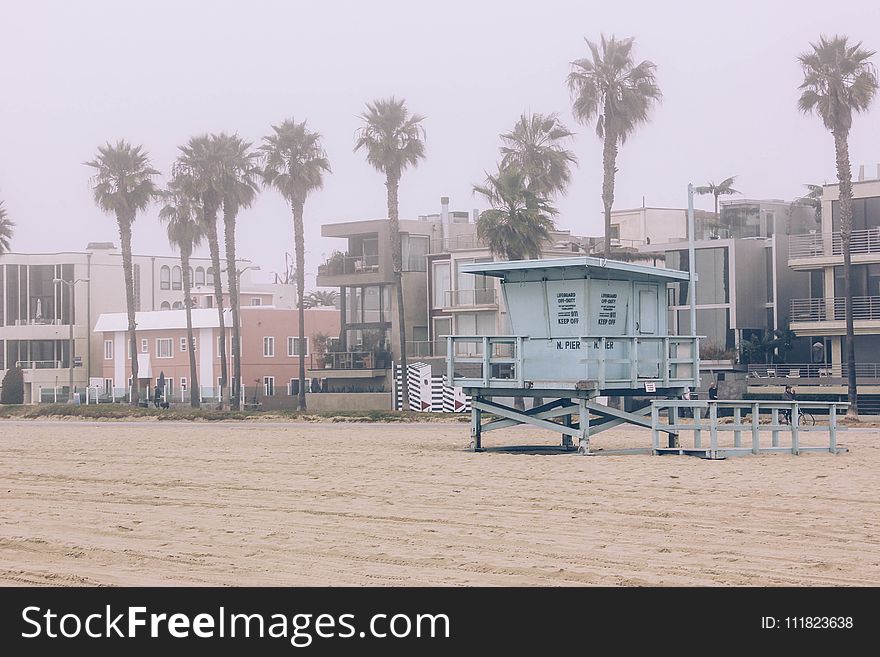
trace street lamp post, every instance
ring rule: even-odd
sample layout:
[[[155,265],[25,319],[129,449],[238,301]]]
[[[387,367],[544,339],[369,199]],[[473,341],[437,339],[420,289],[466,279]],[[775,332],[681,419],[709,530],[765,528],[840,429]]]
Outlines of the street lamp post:
[[[69,360],[69,394],[68,403],[74,403],[74,323],[73,319],[74,315],[74,305],[75,285],[79,282],[89,282],[90,278],[80,278],[72,281],[56,278],[52,282],[56,284],[62,283],[68,286],[69,294],[69,299],[68,303],[69,307],[69,352],[68,356]]]
[[[241,349],[241,323],[240,319],[241,301],[241,290],[240,279],[242,274],[246,271],[261,271],[260,265],[250,265],[240,269],[235,269],[236,274],[237,304],[235,315],[238,321],[236,326],[234,326],[233,347],[233,378],[232,396],[235,401],[236,408],[233,410],[241,410],[242,406],[242,391],[240,381],[240,370],[236,377],[235,366],[235,362],[239,363],[240,369]],[[227,273],[229,269],[222,269],[220,273]]]

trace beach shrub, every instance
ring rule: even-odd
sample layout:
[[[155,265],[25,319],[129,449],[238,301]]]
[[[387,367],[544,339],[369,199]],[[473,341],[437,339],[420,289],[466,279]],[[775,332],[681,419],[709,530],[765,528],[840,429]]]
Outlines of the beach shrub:
[[[24,385],[22,368],[17,367],[13,367],[8,369],[2,383],[2,390],[0,390],[0,403],[7,404],[24,404]]]

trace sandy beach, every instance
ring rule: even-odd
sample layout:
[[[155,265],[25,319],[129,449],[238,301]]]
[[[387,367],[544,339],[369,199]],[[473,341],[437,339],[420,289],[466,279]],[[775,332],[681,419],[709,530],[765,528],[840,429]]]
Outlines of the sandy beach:
[[[851,429],[840,438],[849,454],[766,455],[710,461],[689,457],[538,455],[466,452],[468,425],[118,423],[63,421],[7,421],[0,423],[0,584],[74,585],[880,585],[880,502],[876,493],[880,463],[880,429]],[[650,439],[645,431],[617,429],[599,436],[597,447],[646,446]],[[487,437],[486,444],[554,443],[556,438],[525,429]]]

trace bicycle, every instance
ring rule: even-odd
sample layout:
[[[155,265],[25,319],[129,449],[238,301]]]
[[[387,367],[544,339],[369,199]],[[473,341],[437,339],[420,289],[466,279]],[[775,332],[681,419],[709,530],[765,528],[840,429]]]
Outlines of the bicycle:
[[[811,413],[806,413],[802,410],[798,408],[798,426],[808,426],[806,427],[814,426],[816,422],[814,417]],[[781,424],[789,425],[791,418],[791,411],[782,411],[779,418]]]

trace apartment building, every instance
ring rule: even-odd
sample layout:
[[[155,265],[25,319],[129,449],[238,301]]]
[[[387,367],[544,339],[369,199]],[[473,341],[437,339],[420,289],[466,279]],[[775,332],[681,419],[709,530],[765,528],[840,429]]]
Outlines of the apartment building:
[[[839,194],[838,186],[834,184],[823,187],[821,227],[801,235],[792,235],[789,239],[788,263],[791,269],[809,277],[808,292],[790,300],[791,328],[813,346],[809,358],[791,365],[784,373],[780,367],[770,373],[790,377],[795,369],[799,386],[830,394],[845,395],[847,371],[844,354],[846,338],[843,257],[840,229]],[[880,164],[874,178],[865,177],[865,167],[860,167],[857,179],[853,184],[853,227],[850,246],[852,263],[852,301],[855,335],[854,341],[857,381],[859,386],[860,408],[880,413]]]
[[[68,369],[72,355],[75,361],[74,386],[81,389],[102,375],[103,342],[92,330],[101,313],[126,310],[126,303],[121,252],[111,243],[90,243],[82,252],[36,253],[7,253],[0,255],[0,378],[7,368],[18,364],[24,371],[26,403],[68,397]],[[183,306],[182,273],[178,256],[133,255],[136,308],[142,312]],[[192,258],[193,275],[211,265],[207,258]],[[74,340],[73,355],[69,353],[69,333],[72,324]],[[54,283],[57,278],[67,283]]]
[[[734,359],[740,341],[785,327],[789,324],[789,301],[809,288],[808,276],[788,269],[788,233],[805,230],[816,214],[809,206],[776,200],[737,199],[721,202],[718,221],[711,212],[695,218],[695,270],[698,276],[696,288],[697,334],[705,336],[701,343],[705,361],[729,351],[728,359]],[[691,333],[689,312],[690,302],[689,282],[682,282],[669,285],[669,320],[672,333],[685,335]],[[664,242],[653,242],[640,246],[639,251],[664,253],[666,267],[683,270],[689,269],[686,231]]]
[[[509,323],[496,279],[463,274],[459,269],[462,264],[495,260],[488,248],[476,235],[476,212],[450,211],[448,197],[442,197],[441,212],[401,221],[407,353],[409,358],[432,363],[432,369],[442,373],[446,353],[445,336],[452,334],[509,333]],[[322,235],[347,240],[345,250],[337,250],[319,267],[317,281],[318,286],[339,287],[342,316],[339,351],[327,373],[339,385],[377,386],[381,381],[391,391],[391,367],[398,354],[397,303],[391,262],[389,222],[383,219],[322,225]],[[548,257],[583,254],[595,244],[595,240],[573,237],[568,231],[557,231],[542,253]]]
[[[670,242],[687,235],[687,210],[679,208],[641,207],[642,208],[611,210],[611,235],[612,247],[625,247],[636,248],[646,244]],[[713,231],[714,213],[695,209],[695,224],[705,231],[707,239],[710,235],[720,236],[721,231]]]
[[[299,315],[296,309],[279,308],[268,306],[242,306],[241,318],[242,360],[242,378],[245,402],[265,408],[293,407],[297,393],[300,359],[304,359],[309,369],[324,356],[329,337],[339,335],[340,313],[336,308],[314,308],[305,310],[305,340],[299,344]],[[139,377],[142,389],[153,391],[161,376],[165,381],[164,398],[176,402],[188,401],[192,393],[189,349],[195,350],[201,400],[217,400],[221,372],[219,319],[216,309],[192,309],[194,344],[187,343],[186,310],[140,312],[137,316]],[[98,319],[94,331],[102,342],[101,397],[113,399],[125,396],[129,388],[131,360],[127,353],[127,315],[123,313],[104,313]],[[225,310],[227,353],[232,349],[231,310]],[[314,383],[316,391],[322,388],[322,382]]]

